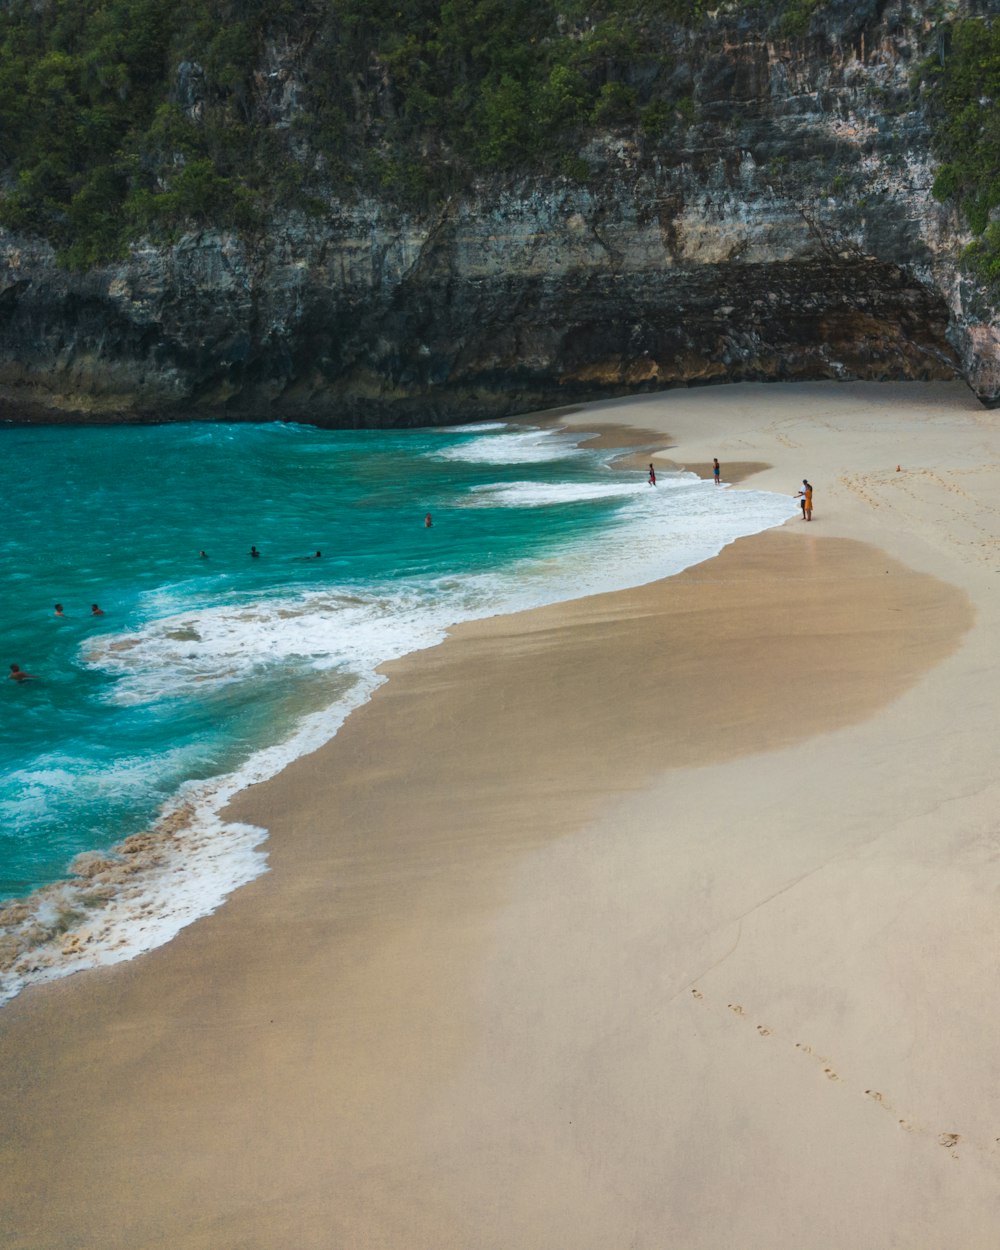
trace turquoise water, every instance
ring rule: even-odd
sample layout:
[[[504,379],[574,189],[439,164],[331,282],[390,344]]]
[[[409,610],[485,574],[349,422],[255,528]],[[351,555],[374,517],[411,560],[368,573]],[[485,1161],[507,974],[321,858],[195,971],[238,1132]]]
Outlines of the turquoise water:
[[[720,491],[688,474],[663,475],[654,490],[640,473],[615,471],[603,456],[564,434],[501,425],[398,432],[330,432],[302,426],[182,424],[158,427],[0,428],[5,504],[0,547],[5,582],[0,602],[4,673],[12,661],[39,678],[22,684],[4,680],[0,699],[0,898],[19,896],[63,876],[77,852],[108,847],[150,824],[164,803],[201,780],[237,775],[269,750],[267,771],[333,733],[345,714],[375,688],[378,663],[438,641],[454,622],[655,579],[707,557],[734,538],[779,523],[795,510],[787,498],[751,491]]]

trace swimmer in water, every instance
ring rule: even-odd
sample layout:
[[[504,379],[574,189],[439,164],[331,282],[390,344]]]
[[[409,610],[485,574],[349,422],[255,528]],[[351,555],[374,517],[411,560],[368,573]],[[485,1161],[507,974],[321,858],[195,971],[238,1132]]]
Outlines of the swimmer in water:
[[[428,512],[425,517],[425,521],[424,523],[426,528],[431,528],[433,524],[432,519],[432,515]]]
[[[202,549],[199,553],[199,558],[203,559],[207,558],[207,552],[203,550]]]
[[[259,558],[261,553],[252,545],[249,553],[252,558]]]
[[[17,663],[10,663],[9,679],[19,683],[28,680],[37,680],[37,676],[22,670]]]
[[[94,603],[91,608],[91,615],[95,617],[103,616],[104,614],[103,610],[99,606],[98,604]]]
[[[61,618],[64,618],[64,614],[63,607],[60,603],[56,603],[54,607],[54,615]]]

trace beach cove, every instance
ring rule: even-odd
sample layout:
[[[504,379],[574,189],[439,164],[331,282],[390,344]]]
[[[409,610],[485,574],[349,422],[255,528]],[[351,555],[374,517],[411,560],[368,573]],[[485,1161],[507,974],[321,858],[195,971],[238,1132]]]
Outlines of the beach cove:
[[[1000,1208],[1000,1103],[994,1073],[1000,878],[994,726],[1000,686],[1000,438],[996,420],[960,384],[817,384],[684,389],[558,415],[567,429],[644,431],[649,459],[710,475],[711,457],[755,488],[793,494],[804,476],[816,486],[815,517],[734,542],[720,556],[650,586],[461,625],[440,646],[386,665],[387,681],[327,745],[234,799],[229,817],[269,829],[269,870],[165,946],[134,961],[28,990],[0,1011],[0,1231],[8,1247],[490,1247],[878,1248],[993,1247]]]

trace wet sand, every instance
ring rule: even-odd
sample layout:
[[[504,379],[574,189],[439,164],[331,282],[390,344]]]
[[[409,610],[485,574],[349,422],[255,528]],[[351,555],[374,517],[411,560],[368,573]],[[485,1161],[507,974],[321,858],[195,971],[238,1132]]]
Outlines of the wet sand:
[[[990,417],[957,385],[712,387],[562,414],[565,425],[640,428],[660,464],[763,466],[745,484],[792,493],[803,475],[816,485],[816,517],[734,544],[714,560],[654,586],[461,627],[441,646],[388,667],[390,679],[325,748],[237,798],[233,815],[270,828],[270,871],[165,947],[131,963],[30,990],[0,1012],[0,1241],[13,1248],[525,1247],[840,1250],[847,1246],[992,1248],[1000,1205],[1000,1103],[992,1074],[997,1025],[995,954],[1000,928],[993,721],[1000,680],[993,648],[1000,609],[1000,438]]]

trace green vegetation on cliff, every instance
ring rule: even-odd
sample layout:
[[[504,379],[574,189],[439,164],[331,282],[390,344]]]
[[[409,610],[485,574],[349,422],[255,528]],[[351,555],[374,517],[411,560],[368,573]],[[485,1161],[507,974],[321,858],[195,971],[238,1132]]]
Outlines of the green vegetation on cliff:
[[[488,171],[537,172],[587,178],[586,141],[596,131],[618,130],[641,146],[674,145],[697,117],[689,67],[673,63],[685,28],[710,20],[703,0],[393,0],[0,0],[0,224],[51,240],[64,263],[81,269],[122,254],[130,240],[168,237],[195,224],[253,231],[276,207],[321,212],[331,196],[367,190],[400,204],[426,208]],[[782,36],[798,36],[824,7],[823,0],[733,0],[725,12]]]
[[[943,44],[941,54],[930,59],[921,69],[935,119],[934,147],[942,162],[932,188],[936,199],[956,201],[976,238],[966,250],[965,258],[976,275],[994,287],[1000,286],[1000,221],[995,220],[995,212],[1000,206],[1000,22],[968,19],[953,23],[948,42]]]

